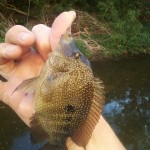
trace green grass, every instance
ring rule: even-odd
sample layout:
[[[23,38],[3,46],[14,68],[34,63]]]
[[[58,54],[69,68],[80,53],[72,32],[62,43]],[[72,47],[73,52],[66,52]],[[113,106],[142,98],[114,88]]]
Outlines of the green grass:
[[[0,43],[4,42],[4,39],[0,37]]]
[[[75,42],[80,51],[87,57],[91,57],[92,54],[88,51],[86,46],[83,40],[81,39],[75,39]]]

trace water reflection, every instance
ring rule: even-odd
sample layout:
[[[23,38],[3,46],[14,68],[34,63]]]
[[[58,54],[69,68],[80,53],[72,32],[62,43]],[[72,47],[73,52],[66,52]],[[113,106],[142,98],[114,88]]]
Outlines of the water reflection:
[[[106,99],[107,99],[103,114],[127,149],[132,150],[150,150],[150,89],[150,57],[142,57],[140,58],[133,58],[125,60],[117,61],[100,62],[96,62],[92,63],[93,68],[96,75],[101,78],[104,82],[106,91]],[[11,109],[4,105],[0,103],[0,150],[38,150],[41,145],[32,145],[30,141],[29,134],[29,129],[16,115]]]
[[[0,150],[10,150],[11,148],[12,143],[13,139],[22,135],[23,135],[25,130],[26,130],[26,126],[24,124],[9,107],[4,105],[1,102],[0,105]]]
[[[30,140],[30,132],[27,132],[23,134],[23,135],[13,139],[13,144],[12,142],[11,150],[36,150],[40,148],[41,148],[42,145],[40,144],[32,144]]]
[[[107,101],[103,113],[105,117],[114,129],[119,137],[126,147],[130,150],[145,150],[150,149],[150,92],[150,68],[149,70],[150,62],[150,58],[146,57],[134,58],[126,60],[118,61],[114,61],[99,63],[93,63],[95,73],[102,78],[105,84],[107,93],[106,92],[106,97]]]
[[[29,129],[20,119],[10,108],[2,103],[0,103],[0,150],[38,150],[44,145],[42,144],[32,144],[30,138],[30,133]]]

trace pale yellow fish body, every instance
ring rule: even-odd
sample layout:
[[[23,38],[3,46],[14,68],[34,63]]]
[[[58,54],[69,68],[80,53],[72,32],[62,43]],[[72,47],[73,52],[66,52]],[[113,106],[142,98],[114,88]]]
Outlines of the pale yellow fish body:
[[[95,127],[98,122],[103,105],[104,101],[103,91],[103,87],[102,82],[94,78],[89,62],[77,48],[71,36],[67,34],[62,37],[62,38],[56,50],[50,55],[39,76],[39,77],[34,80],[33,83],[35,87],[35,114],[32,119],[31,124],[31,128],[35,133],[38,132],[37,137],[41,135],[41,140],[48,140],[51,145],[56,146],[55,150],[60,149],[65,147],[66,139],[69,137],[71,137],[75,143],[81,146],[85,147],[90,138]]]

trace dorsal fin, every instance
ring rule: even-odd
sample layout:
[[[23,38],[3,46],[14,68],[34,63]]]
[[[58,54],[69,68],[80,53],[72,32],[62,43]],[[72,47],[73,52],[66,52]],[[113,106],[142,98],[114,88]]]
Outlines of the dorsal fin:
[[[85,148],[92,135],[92,133],[100,118],[100,117],[104,103],[104,87],[101,81],[97,79],[95,79],[94,82],[94,95],[92,101],[91,109],[90,110],[87,118],[85,123],[83,127],[78,130],[78,132],[71,137],[72,139],[76,144]]]

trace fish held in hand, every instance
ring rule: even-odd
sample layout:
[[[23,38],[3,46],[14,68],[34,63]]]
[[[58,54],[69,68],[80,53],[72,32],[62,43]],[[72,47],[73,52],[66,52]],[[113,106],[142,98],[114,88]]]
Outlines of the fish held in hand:
[[[47,140],[52,147],[56,150],[60,150],[65,148],[67,138],[70,137],[77,145],[85,147],[91,137],[93,131],[99,120],[102,110],[104,102],[104,89],[102,81],[94,77],[90,64],[87,58],[80,52],[75,43],[71,34],[67,33],[62,36],[57,48],[50,54],[48,59],[43,67],[39,76],[35,78],[25,80],[16,90],[21,89],[26,92],[34,91],[35,95],[35,113],[31,119],[30,125],[31,125],[31,136],[33,142],[39,142]]]

